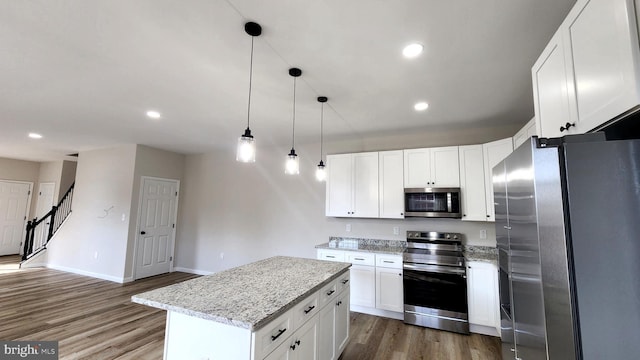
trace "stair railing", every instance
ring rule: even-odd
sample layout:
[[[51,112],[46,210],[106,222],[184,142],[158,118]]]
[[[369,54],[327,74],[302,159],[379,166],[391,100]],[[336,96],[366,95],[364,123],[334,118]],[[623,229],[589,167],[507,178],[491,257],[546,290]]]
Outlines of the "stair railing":
[[[47,244],[70,214],[75,183],[73,183],[57,205],[53,206],[51,210],[39,219],[37,217],[27,223],[25,240],[24,244],[22,260],[26,260],[45,249]]]

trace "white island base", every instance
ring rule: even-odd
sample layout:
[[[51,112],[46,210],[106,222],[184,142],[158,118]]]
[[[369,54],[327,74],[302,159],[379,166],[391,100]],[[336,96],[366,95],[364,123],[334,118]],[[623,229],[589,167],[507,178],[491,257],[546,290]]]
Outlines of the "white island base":
[[[168,310],[167,316],[164,351],[164,360],[202,359],[273,360],[279,359],[330,360],[338,359],[349,339],[349,317],[350,295],[349,263],[337,265],[323,261],[282,257],[276,257],[223,272],[134,296],[134,302]],[[233,289],[227,294],[217,290],[204,295],[205,289],[214,288],[230,277],[236,280],[236,284],[225,283]],[[266,277],[251,287],[241,278],[245,275],[255,277]],[[280,288],[273,290],[273,284],[280,284]]]

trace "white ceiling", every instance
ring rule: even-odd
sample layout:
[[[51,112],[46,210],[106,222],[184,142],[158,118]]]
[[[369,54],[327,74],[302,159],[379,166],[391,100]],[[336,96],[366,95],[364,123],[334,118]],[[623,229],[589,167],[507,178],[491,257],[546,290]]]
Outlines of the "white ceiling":
[[[256,21],[263,26],[263,35],[255,39],[251,128],[259,145],[291,144],[293,82],[287,70],[293,65],[303,70],[297,91],[296,142],[318,141],[320,104],[315,99],[319,95],[330,97],[324,121],[327,140],[433,130],[522,125],[533,116],[530,67],[576,0],[226,0],[88,0],[0,0],[0,157],[51,161],[65,154],[118,144],[138,143],[183,153],[207,152],[217,148],[233,147],[246,126],[250,38],[244,31],[245,21]],[[415,41],[425,44],[425,53],[412,61],[401,56],[402,46]],[[431,105],[426,112],[416,113],[412,105],[422,99]],[[163,116],[159,121],[146,118],[144,114],[149,109],[159,110]],[[28,132],[42,133],[42,140],[27,139]]]

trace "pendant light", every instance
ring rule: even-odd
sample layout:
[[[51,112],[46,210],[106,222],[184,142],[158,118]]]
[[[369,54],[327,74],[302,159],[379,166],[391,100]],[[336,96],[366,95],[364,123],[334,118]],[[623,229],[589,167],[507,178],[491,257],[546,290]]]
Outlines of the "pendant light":
[[[262,29],[259,24],[252,22],[247,22],[245,25],[245,32],[251,36],[251,46],[250,67],[248,103],[247,118],[247,127],[243,135],[238,139],[236,160],[240,162],[250,163],[255,162],[256,149],[254,137],[253,137],[249,126],[250,118],[251,93],[252,87],[253,52],[254,46],[254,38],[261,35]]]
[[[301,70],[297,68],[289,68],[289,75],[293,77],[293,110],[292,133],[292,147],[290,152],[287,157],[287,160],[285,166],[285,174],[295,175],[299,174],[299,159],[295,151],[295,108],[296,86],[296,78],[302,74]]]
[[[322,160],[323,156],[323,121],[324,103],[327,102],[328,98],[323,96],[317,97],[317,101],[321,103],[321,112],[320,145],[320,161],[317,167],[315,175],[317,180],[321,182],[326,180],[326,174],[327,176],[325,165]]]

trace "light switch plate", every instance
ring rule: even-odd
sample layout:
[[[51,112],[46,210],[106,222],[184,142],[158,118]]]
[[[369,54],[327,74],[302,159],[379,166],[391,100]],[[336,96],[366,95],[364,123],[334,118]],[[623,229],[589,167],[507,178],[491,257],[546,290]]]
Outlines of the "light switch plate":
[[[346,228],[345,230],[346,232],[350,232],[351,230],[351,224],[346,224]]]

